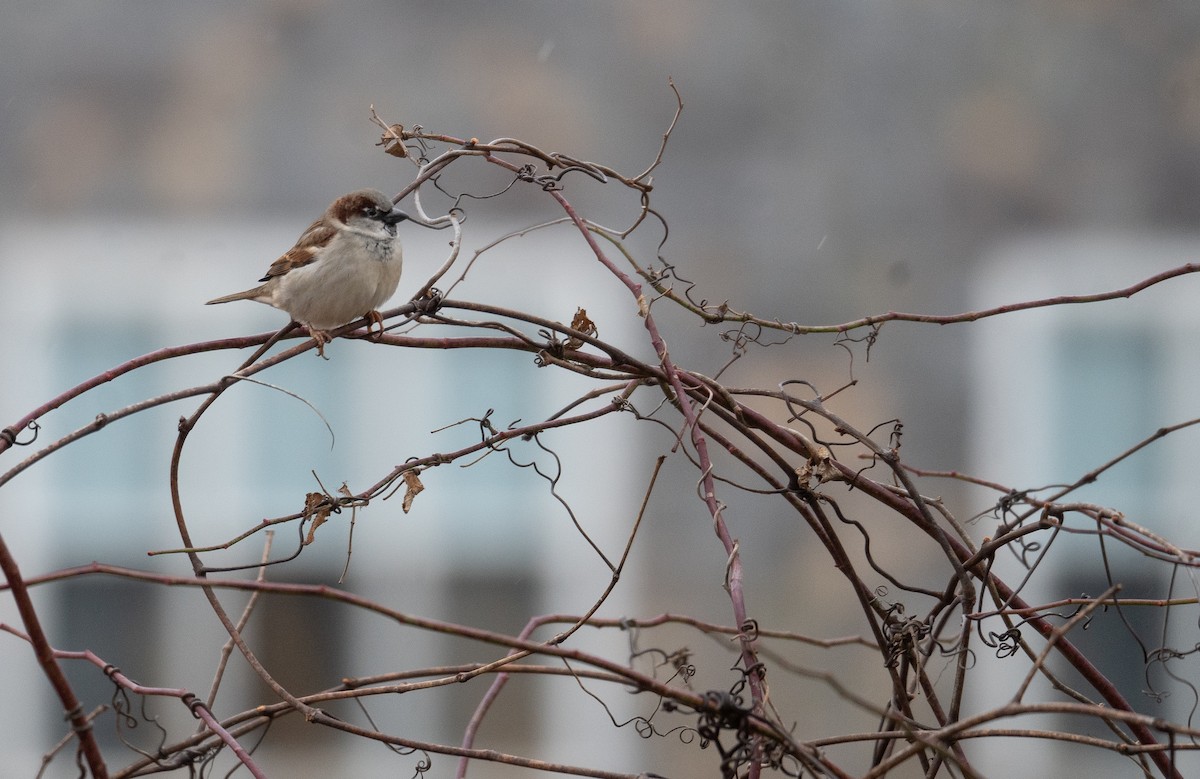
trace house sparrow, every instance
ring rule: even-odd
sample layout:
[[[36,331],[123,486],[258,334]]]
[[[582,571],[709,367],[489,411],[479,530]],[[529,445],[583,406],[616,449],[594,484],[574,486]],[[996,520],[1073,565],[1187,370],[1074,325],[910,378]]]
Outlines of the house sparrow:
[[[341,196],[330,205],[324,214],[307,228],[293,247],[273,262],[257,287],[210,300],[208,305],[241,300],[254,300],[285,311],[297,322],[305,326],[318,345],[318,354],[324,356],[323,347],[332,339],[327,331],[363,316],[367,317],[382,330],[382,319],[377,309],[395,293],[402,270],[401,242],[396,238],[396,223],[411,217],[395,208],[390,198],[375,189],[364,189]]]

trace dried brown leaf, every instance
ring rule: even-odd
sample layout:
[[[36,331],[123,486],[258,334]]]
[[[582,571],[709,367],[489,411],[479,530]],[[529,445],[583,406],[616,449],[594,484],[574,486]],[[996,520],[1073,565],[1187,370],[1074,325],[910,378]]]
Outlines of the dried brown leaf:
[[[404,513],[408,513],[417,494],[424,490],[425,488],[420,479],[418,473],[414,470],[404,471],[403,477],[406,484],[406,490],[402,505],[402,509]]]
[[[581,307],[577,309],[571,323],[571,328],[590,336],[596,336],[598,331],[594,322],[589,318],[585,309]],[[573,349],[577,349],[583,346],[584,341],[576,337],[569,337],[566,342],[567,348]]]
[[[840,474],[833,462],[832,454],[828,448],[822,445],[814,447],[812,455],[801,468],[797,470],[798,482],[806,488],[811,487],[814,476],[818,485],[838,478]]]
[[[303,545],[313,544],[315,531],[318,527],[326,522],[331,512],[331,508],[326,501],[326,496],[322,493],[315,492],[306,494],[305,505],[305,517],[313,519]]]
[[[391,124],[383,133],[380,140],[376,145],[382,146],[385,152],[393,156],[404,158],[408,156],[407,150],[403,143],[403,135],[404,129],[402,124]]]

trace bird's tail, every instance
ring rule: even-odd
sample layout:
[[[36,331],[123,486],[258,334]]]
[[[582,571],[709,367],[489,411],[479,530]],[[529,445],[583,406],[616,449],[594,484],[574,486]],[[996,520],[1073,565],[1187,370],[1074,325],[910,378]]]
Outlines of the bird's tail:
[[[262,296],[265,289],[261,286],[206,301],[206,305],[218,304],[241,300],[253,300]]]

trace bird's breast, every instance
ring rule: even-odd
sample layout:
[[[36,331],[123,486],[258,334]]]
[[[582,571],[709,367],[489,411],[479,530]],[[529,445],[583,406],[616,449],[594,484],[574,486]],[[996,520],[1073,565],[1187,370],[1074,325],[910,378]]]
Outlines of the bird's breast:
[[[387,263],[396,260],[399,253],[397,242],[391,238],[384,239],[369,239],[365,241],[365,250],[368,255],[379,262]]]

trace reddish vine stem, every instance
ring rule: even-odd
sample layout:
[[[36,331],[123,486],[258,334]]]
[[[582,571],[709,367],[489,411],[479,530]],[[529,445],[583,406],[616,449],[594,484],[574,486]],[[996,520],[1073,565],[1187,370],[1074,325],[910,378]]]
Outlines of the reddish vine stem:
[[[17,562],[4,538],[0,534],[0,570],[6,579],[26,632],[25,637],[33,648],[38,662],[58,697],[69,722],[79,740],[81,753],[94,779],[107,779],[108,771],[89,719],[57,660],[55,653],[44,631]]]
[[[265,779],[266,775],[234,737],[225,729],[211,712],[210,707],[185,688],[167,688],[142,685],[127,676],[114,665],[107,662],[90,650],[75,651],[67,650],[51,650],[56,659],[83,660],[99,668],[117,686],[138,695],[176,698],[182,702],[196,718],[202,722],[202,728],[206,728],[230,749],[244,767],[256,778]],[[8,631],[27,641],[31,641],[30,636]]]
[[[722,507],[716,496],[716,486],[713,477],[713,464],[708,451],[707,440],[700,427],[698,415],[683,384],[654,318],[644,300],[641,286],[615,265],[606,255],[585,223],[559,190],[550,190],[550,194],[569,216],[598,260],[626,286],[635,299],[654,348],[674,395],[673,401],[682,414],[700,461],[704,502],[713,521],[714,530],[727,554],[725,585],[731,599],[735,620],[738,625],[749,624],[744,592],[742,563],[737,541],[733,539],[723,518]],[[751,636],[743,634],[740,638],[743,664],[750,688],[755,713],[763,714],[765,695],[760,663]],[[748,776],[753,779],[761,774],[761,761],[752,760]]]
[[[214,613],[251,668],[274,692],[304,715],[307,721],[313,721],[317,711],[300,701],[272,677],[244,641],[237,627],[221,603],[214,589],[203,582],[206,576],[205,568],[198,554],[191,550],[192,544],[183,506],[179,477],[182,455],[188,436],[202,416],[233,382],[224,382],[207,397],[190,417],[180,417],[178,431],[170,459],[169,484],[172,508],[177,528],[196,577],[201,583],[201,590]],[[262,369],[267,365],[307,350],[312,344],[294,347],[271,359],[252,366],[244,366],[236,375],[248,375]]]

